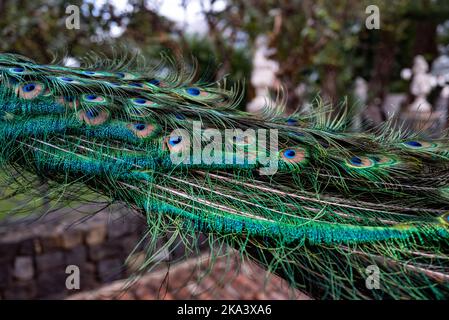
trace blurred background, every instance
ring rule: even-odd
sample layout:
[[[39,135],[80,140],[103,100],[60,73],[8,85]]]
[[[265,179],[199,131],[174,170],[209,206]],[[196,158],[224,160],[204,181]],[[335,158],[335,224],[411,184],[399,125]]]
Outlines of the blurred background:
[[[367,128],[380,124],[394,115],[412,128],[433,136],[446,129],[449,103],[449,0],[296,0],[282,1],[260,0],[172,0],[168,1],[118,0],[49,1],[0,0],[0,51],[24,54],[40,63],[50,63],[56,56],[63,57],[66,65],[78,66],[81,57],[93,51],[111,57],[119,48],[142,54],[149,60],[161,60],[161,52],[166,52],[180,59],[192,56],[197,61],[198,78],[210,81],[226,78],[228,87],[239,83],[244,89],[244,97],[239,108],[255,112],[275,100],[281,87],[285,95],[286,114],[299,110],[307,112],[318,99],[337,108],[344,103],[361,111],[354,122],[357,129]],[[47,221],[33,221],[32,226],[23,227],[23,222],[12,228],[6,214],[2,224],[8,219],[8,228],[0,229],[0,298],[64,297],[74,292],[66,291],[61,267],[73,262],[83,265],[83,275],[89,274],[81,289],[92,289],[127,276],[132,268],[125,259],[133,248],[132,244],[146,231],[130,222],[137,218],[131,213],[119,214],[111,224],[111,215],[130,210],[124,208],[103,210],[84,206],[79,212],[102,211],[104,217],[82,225],[64,222],[54,225]],[[245,272],[235,276],[227,287],[214,277],[225,272],[228,260],[211,273],[210,286],[215,288],[214,294],[200,296],[206,289],[178,281],[178,288],[190,288],[179,296],[173,285],[148,289],[143,282],[140,296],[131,290],[128,298],[246,298],[235,294],[248,293],[247,298],[305,298],[298,293],[290,291],[278,278],[267,284],[274,296],[260,294],[260,288],[265,282],[263,272],[248,272],[254,266],[244,265]],[[0,204],[5,213],[32,200],[7,196]],[[185,250],[175,245],[162,251],[161,260],[180,258]],[[79,9],[79,28],[67,28],[67,21],[74,14],[71,5]],[[185,274],[190,262],[183,262],[178,274]],[[158,279],[161,286],[167,280],[159,275],[149,275]],[[105,289],[101,296],[109,299],[113,296]],[[250,274],[261,274],[260,279],[249,279]],[[88,298],[100,297],[97,293],[89,293]],[[176,281],[176,271],[170,274]]]

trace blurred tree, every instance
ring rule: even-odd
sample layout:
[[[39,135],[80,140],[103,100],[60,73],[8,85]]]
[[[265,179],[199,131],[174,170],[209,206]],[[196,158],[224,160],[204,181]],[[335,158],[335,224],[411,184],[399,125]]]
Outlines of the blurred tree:
[[[169,48],[176,54],[180,54],[182,50],[184,37],[181,31],[176,27],[175,23],[161,16],[155,11],[146,5],[146,1],[140,0],[131,0],[127,2],[132,8],[127,17],[128,22],[125,30],[121,37],[122,41],[126,41],[130,45],[137,49],[147,56],[159,56],[160,48]],[[181,36],[175,40],[175,35]]]
[[[82,55],[88,50],[99,52],[111,52],[111,45],[115,41],[109,36],[112,26],[123,26],[125,15],[116,13],[111,3],[107,1],[100,5],[94,5],[93,1],[74,0],[69,3],[62,0],[37,1],[15,0],[0,0],[0,36],[3,40],[0,44],[0,50],[18,53],[31,57],[41,62],[47,62],[51,61],[55,53],[68,53],[75,56]],[[66,8],[70,4],[80,6],[81,26],[79,30],[74,29],[70,30],[66,28],[65,22],[67,17]]]
[[[303,101],[295,94],[295,90],[300,83],[306,83],[310,86],[321,87],[322,95],[329,101],[333,103],[337,102],[342,89],[346,89],[353,75],[351,71],[355,62],[353,50],[358,44],[357,38],[364,9],[360,1],[351,0],[343,1],[333,1],[319,0],[315,1],[303,0],[281,1],[229,0],[226,7],[219,12],[204,12],[213,27],[208,30],[214,39],[218,38],[220,43],[225,42],[229,38],[220,39],[230,34],[231,42],[235,41],[239,33],[243,32],[248,35],[251,46],[259,34],[265,34],[269,36],[271,47],[276,48],[275,59],[280,62],[279,78],[289,93],[288,98],[288,106],[293,109],[299,106]],[[210,0],[211,4],[216,1]]]
[[[195,36],[186,34],[182,27],[158,14],[158,2],[147,0],[127,0],[126,10],[117,11],[112,1],[76,0],[69,2],[81,7],[81,29],[68,31],[65,26],[67,2],[62,0],[33,1],[19,0],[0,0],[0,50],[24,54],[44,63],[51,61],[54,53],[66,53],[72,56],[81,56],[89,50],[111,56],[114,47],[125,44],[127,49],[141,52],[146,56],[157,59],[162,49],[168,48],[174,55],[186,57],[191,54],[198,59],[199,73],[210,80],[215,80],[229,74],[230,84],[242,79],[250,77],[252,48],[257,36],[263,33],[269,37],[270,46],[276,49],[273,58],[280,63],[279,77],[288,92],[287,106],[292,111],[320,93],[326,101],[336,104],[348,95],[356,77],[362,75],[369,83],[369,117],[381,120],[385,118],[380,107],[387,93],[392,90],[407,90],[406,83],[399,78],[400,70],[411,65],[413,58],[416,54],[424,54],[429,61],[436,57],[438,41],[445,41],[436,34],[437,26],[449,18],[449,2],[445,0],[278,0],[179,0],[177,4],[186,8],[194,2],[200,5],[207,28],[204,34]],[[365,8],[372,3],[380,7],[381,30],[369,30],[365,28]],[[299,94],[297,89],[300,84],[306,85],[306,94]]]

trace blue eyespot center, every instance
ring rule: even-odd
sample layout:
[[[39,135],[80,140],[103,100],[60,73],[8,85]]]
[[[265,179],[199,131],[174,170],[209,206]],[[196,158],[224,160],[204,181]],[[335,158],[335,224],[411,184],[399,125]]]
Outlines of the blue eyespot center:
[[[283,152],[285,153],[283,153],[286,158],[291,159],[295,157],[296,155],[296,151],[292,149],[288,149]]]
[[[197,88],[190,87],[192,88],[188,88],[187,87],[186,92],[189,94],[193,96],[198,96],[200,94],[200,90]]]
[[[25,71],[26,70],[22,67],[16,67],[12,68],[12,71],[17,73],[21,73]]]
[[[67,77],[61,77],[60,79],[65,82],[70,82],[75,81],[71,78]]]
[[[155,86],[159,86],[160,85],[160,81],[156,79],[152,79],[148,82],[151,84]]]
[[[413,147],[422,147],[422,144],[420,142],[416,141],[408,141],[404,143],[407,145]]]
[[[140,104],[144,104],[148,101],[146,99],[140,98],[135,98],[134,101],[135,103]]]
[[[135,129],[139,131],[141,131],[145,129],[146,127],[146,125],[142,123],[138,123],[134,125]]]
[[[85,74],[89,75],[93,75],[96,73],[92,71],[84,71]]]
[[[88,100],[92,100],[90,101],[97,99],[97,95],[91,94],[87,95],[86,98]]]
[[[287,119],[286,123],[289,125],[293,125],[297,124],[298,121],[295,119],[288,118],[290,119]]]
[[[22,90],[25,92],[30,92],[34,91],[36,87],[35,84],[33,84],[29,83],[31,84],[27,84],[23,86]]]
[[[120,78],[124,78],[125,76],[125,74],[121,72],[119,72],[115,74]]]
[[[185,116],[181,114],[176,114],[175,117],[176,119],[181,120],[185,120]]]
[[[133,87],[136,87],[141,88],[144,86],[140,83],[130,83],[129,85]]]
[[[362,159],[356,156],[354,156],[350,159],[350,163],[354,165],[361,165],[363,163]]]
[[[182,141],[182,136],[171,136],[169,139],[169,144],[172,146],[174,146],[178,144]]]

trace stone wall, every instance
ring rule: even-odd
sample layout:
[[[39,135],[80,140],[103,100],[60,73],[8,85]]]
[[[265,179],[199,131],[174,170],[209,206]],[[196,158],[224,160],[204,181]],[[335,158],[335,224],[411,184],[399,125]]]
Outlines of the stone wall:
[[[66,289],[66,280],[70,273],[66,273],[67,266],[72,264],[80,268],[80,291],[89,290],[109,282],[126,277],[130,271],[129,266],[125,265],[125,260],[143,237],[146,229],[146,223],[144,218],[123,208],[101,212],[87,219],[85,215],[71,213],[66,216],[71,218],[60,218],[64,213],[59,213],[58,219],[53,216],[46,216],[34,221],[28,221],[0,226],[0,299],[62,298],[77,291]],[[135,256],[142,251],[144,246],[144,242],[137,248]],[[84,212],[96,212],[92,208]],[[185,252],[176,251],[179,256]]]

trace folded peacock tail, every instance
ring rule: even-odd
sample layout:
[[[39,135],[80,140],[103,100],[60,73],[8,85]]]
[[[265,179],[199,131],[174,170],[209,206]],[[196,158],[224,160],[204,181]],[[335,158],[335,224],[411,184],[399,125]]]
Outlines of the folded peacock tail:
[[[163,220],[177,225],[179,229],[201,231],[216,236],[287,280],[294,286],[318,298],[447,298],[449,293],[449,142],[447,138],[426,140],[402,131],[394,131],[388,125],[371,132],[359,133],[346,131],[346,117],[321,109],[311,115],[295,114],[287,118],[274,111],[257,116],[236,110],[241,97],[239,90],[227,90],[220,84],[193,83],[193,76],[169,65],[133,70],[125,60],[110,64],[99,61],[83,68],[72,68],[54,65],[39,65],[21,55],[0,54],[0,149],[2,170],[15,180],[19,190],[29,192],[30,177],[46,181],[58,190],[66,190],[75,185],[85,185],[70,196],[81,199],[88,188],[103,195],[111,202],[120,201],[142,212],[151,226]],[[62,197],[59,191],[54,198]]]

